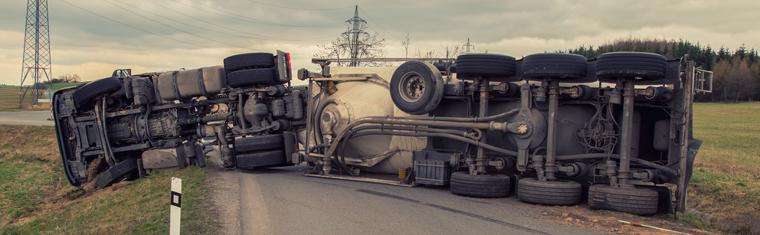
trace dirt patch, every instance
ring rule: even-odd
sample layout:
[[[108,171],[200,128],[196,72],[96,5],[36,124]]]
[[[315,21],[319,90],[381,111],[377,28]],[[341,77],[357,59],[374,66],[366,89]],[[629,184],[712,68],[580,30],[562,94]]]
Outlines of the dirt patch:
[[[607,233],[630,234],[659,234],[667,232],[645,227],[635,225],[642,224],[680,232],[695,234],[709,234],[711,233],[679,222],[671,215],[661,215],[649,217],[645,217],[611,211],[593,211],[583,206],[573,206],[569,207],[543,207],[541,214],[547,218],[558,222],[564,224],[589,228]],[[634,225],[626,223],[623,221],[632,222]]]

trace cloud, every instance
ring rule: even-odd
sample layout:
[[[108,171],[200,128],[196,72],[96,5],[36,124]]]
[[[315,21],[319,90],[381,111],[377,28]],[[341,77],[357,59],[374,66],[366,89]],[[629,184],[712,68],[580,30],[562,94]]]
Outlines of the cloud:
[[[319,44],[326,44],[346,28],[345,19],[353,14],[355,0],[312,1],[308,0],[235,0],[221,1],[199,0],[144,0],[128,1],[106,0],[101,1],[62,0],[49,2],[54,75],[76,73],[89,80],[109,75],[113,69],[128,67],[138,72],[159,71],[219,64],[225,56],[240,52],[285,50],[293,53],[295,67],[317,68],[309,62]],[[387,39],[385,56],[403,56],[402,39],[407,33],[411,36],[410,57],[433,50],[437,56],[444,56],[446,48],[460,46],[469,37],[474,41],[477,50],[509,54],[518,57],[537,52],[561,50],[583,45],[596,45],[622,38],[686,39],[715,47],[760,47],[760,28],[755,27],[760,18],[760,1],[750,0],[713,1],[709,0],[648,1],[626,0],[513,0],[449,0],[427,1],[387,0],[383,1],[358,1],[360,14],[368,20],[371,31],[377,31]],[[20,74],[20,57],[23,38],[24,1],[4,1],[0,10],[0,83],[18,84]]]

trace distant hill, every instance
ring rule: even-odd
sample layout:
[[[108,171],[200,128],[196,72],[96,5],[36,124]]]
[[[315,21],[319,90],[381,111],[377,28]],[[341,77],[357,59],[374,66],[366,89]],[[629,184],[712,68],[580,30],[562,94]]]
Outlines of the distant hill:
[[[722,47],[716,51],[708,45],[702,45],[683,40],[631,39],[624,39],[597,46],[581,46],[564,52],[579,54],[592,58],[607,52],[622,51],[636,51],[657,53],[673,59],[680,58],[687,54],[699,67],[714,71],[714,93],[707,95],[703,95],[697,98],[698,101],[725,102],[755,101],[760,100],[760,57],[757,50],[743,47],[733,50]]]

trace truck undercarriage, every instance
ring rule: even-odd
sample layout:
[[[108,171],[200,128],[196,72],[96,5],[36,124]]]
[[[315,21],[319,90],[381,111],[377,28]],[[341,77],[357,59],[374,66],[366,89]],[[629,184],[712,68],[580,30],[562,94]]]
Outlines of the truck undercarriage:
[[[575,205],[585,199],[591,209],[607,209],[645,215],[685,209],[686,189],[699,144],[691,135],[691,107],[696,77],[703,73],[689,59],[669,60],[657,54],[628,52],[607,53],[591,60],[579,55],[550,53],[534,54],[518,60],[508,56],[493,54],[467,54],[447,63],[407,62],[392,68],[331,68],[328,61],[315,59],[322,67],[320,74],[299,69],[298,78],[308,82],[308,86],[292,86],[288,53],[275,54],[262,53],[242,54],[226,58],[223,66],[149,74],[113,76],[78,87],[57,92],[54,96],[54,116],[65,173],[72,185],[81,186],[91,183],[100,188],[123,179],[135,179],[146,174],[141,163],[142,153],[150,149],[176,148],[178,165],[206,166],[202,139],[213,139],[212,144],[218,145],[224,167],[246,169],[284,166],[304,163],[310,166],[308,175],[361,179],[370,173],[398,176],[402,184],[447,186],[453,194],[475,197],[506,197],[515,189],[517,197],[524,202],[552,205]]]

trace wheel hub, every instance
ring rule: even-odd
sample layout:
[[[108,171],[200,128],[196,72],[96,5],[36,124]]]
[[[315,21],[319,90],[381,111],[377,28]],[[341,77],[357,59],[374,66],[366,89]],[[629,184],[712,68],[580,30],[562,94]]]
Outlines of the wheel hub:
[[[411,75],[404,77],[401,82],[401,86],[399,86],[401,98],[408,102],[415,102],[421,99],[425,91],[426,87],[423,78],[418,74],[411,74]]]

